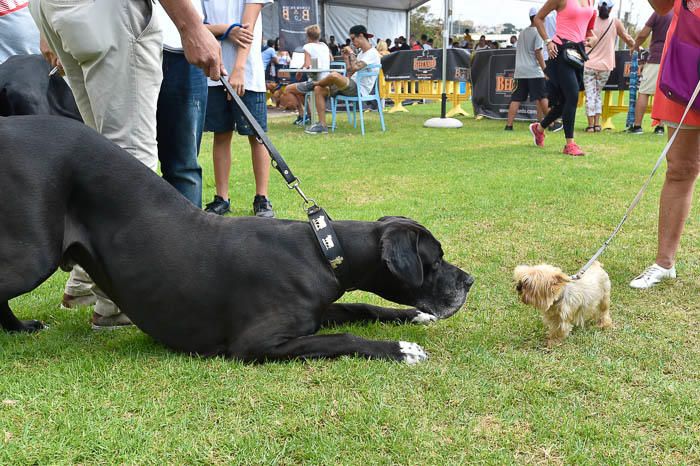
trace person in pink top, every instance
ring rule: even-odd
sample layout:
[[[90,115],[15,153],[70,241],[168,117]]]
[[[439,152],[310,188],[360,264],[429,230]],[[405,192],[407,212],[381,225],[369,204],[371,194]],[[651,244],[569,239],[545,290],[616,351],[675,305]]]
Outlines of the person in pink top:
[[[530,131],[537,146],[543,147],[545,138],[544,129],[558,118],[562,116],[566,141],[563,154],[581,157],[584,153],[574,140],[574,128],[577,102],[582,79],[582,68],[578,68],[566,61],[566,49],[571,48],[582,53],[584,46],[593,47],[598,40],[592,30],[596,15],[591,0],[547,0],[534,19],[534,23],[541,37],[545,41],[550,59],[548,63],[546,72],[550,85],[550,99],[555,102],[549,112],[542,121],[530,124]],[[548,39],[544,21],[548,14],[556,9],[557,12],[556,36],[552,39]]]
[[[586,132],[601,132],[600,119],[602,112],[602,91],[609,78],[611,72],[615,67],[615,43],[618,35],[630,48],[634,48],[634,40],[627,32],[619,19],[609,17],[610,13],[615,4],[613,0],[600,0],[598,7],[598,15],[595,21],[593,31],[598,38],[597,46],[587,50],[589,58],[585,63],[583,78],[586,97],[586,110],[588,121]]]

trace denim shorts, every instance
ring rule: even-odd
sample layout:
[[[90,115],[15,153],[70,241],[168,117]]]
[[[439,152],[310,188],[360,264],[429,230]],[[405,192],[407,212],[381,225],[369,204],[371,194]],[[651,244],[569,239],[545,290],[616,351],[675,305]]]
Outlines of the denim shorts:
[[[227,100],[227,94],[224,86],[209,86],[208,93],[207,109],[204,130],[208,132],[223,132],[236,131],[241,135],[247,136],[254,135],[253,129],[248,123],[238,105],[232,100]],[[260,92],[246,91],[241,98],[243,102],[265,132],[267,130],[267,117],[266,92]]]

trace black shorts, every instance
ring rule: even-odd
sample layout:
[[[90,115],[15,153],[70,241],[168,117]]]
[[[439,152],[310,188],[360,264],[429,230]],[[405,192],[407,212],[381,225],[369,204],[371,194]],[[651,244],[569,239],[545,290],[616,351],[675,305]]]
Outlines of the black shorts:
[[[546,78],[532,78],[530,79],[516,79],[515,89],[514,90],[511,97],[511,101],[518,102],[523,102],[527,100],[529,95],[529,101],[536,101],[547,97]]]

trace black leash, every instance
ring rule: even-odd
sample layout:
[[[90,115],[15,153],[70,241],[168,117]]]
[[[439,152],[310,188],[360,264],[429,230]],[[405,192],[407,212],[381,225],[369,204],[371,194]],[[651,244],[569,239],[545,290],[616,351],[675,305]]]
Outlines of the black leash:
[[[266,148],[272,160],[272,166],[278,170],[285,180],[289,189],[293,189],[300,195],[304,202],[304,207],[310,224],[319,244],[321,250],[339,282],[343,283],[343,279],[347,272],[348,267],[345,263],[343,250],[338,237],[332,226],[332,218],[312,199],[308,198],[300,188],[300,180],[295,176],[258,122],[253,116],[238,94],[233,90],[225,75],[219,79],[242,112],[245,118],[252,127],[256,137]]]

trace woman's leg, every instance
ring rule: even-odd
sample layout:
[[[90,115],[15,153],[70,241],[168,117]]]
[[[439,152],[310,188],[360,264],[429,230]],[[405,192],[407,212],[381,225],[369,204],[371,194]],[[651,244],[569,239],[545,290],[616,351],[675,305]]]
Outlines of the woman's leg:
[[[680,133],[668,153],[667,158],[668,167],[660,199],[658,233],[658,248],[656,263],[665,268],[671,268],[674,264],[676,255],[684,225],[690,210],[694,188],[700,169],[700,130],[680,130]],[[669,139],[676,130],[669,128]]]
[[[563,98],[561,90],[561,86],[559,80],[559,68],[568,65],[561,63],[559,58],[547,61],[547,75],[549,79],[547,83],[547,88],[549,92],[549,104],[552,105],[549,111],[539,125],[538,130],[542,131],[556,120],[562,116],[563,110]]]
[[[560,63],[558,70],[558,79],[562,95],[563,107],[562,113],[565,136],[567,144],[574,143],[574,130],[577,102],[578,104],[579,88],[578,71],[572,67],[564,63]]]
[[[586,100],[586,113],[588,121],[588,128],[592,127],[596,124],[594,120],[596,113],[596,103],[598,99],[597,78],[596,71],[585,67],[583,76],[584,78],[584,84]]]
[[[596,73],[596,92],[595,111],[594,126],[599,127],[602,114],[602,93],[610,75],[611,71],[600,71]],[[600,128],[595,129],[600,130]]]

